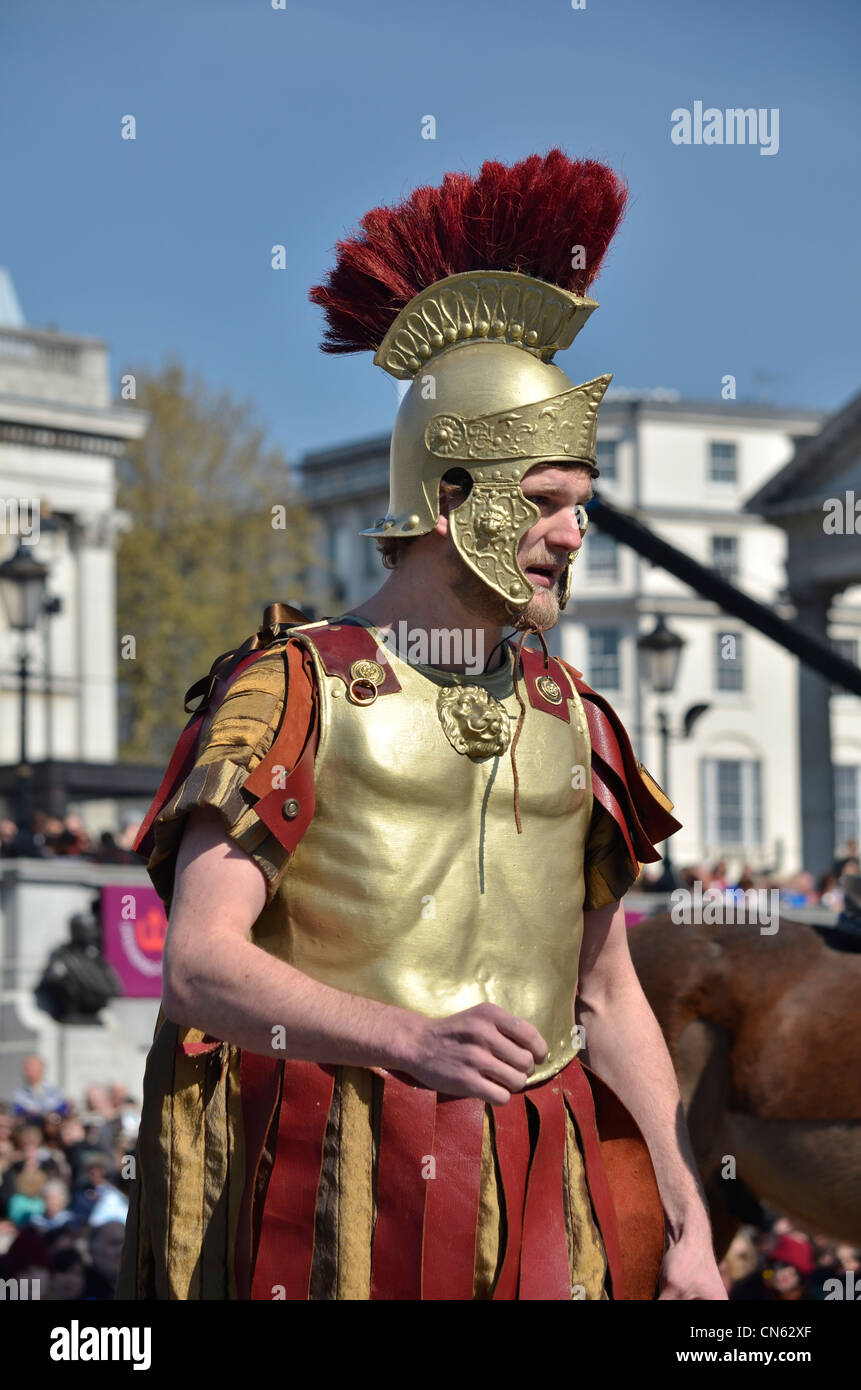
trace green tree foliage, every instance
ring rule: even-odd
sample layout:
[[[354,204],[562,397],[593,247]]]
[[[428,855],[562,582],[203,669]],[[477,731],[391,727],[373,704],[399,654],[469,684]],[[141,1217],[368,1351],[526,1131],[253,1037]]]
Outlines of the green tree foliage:
[[[121,757],[153,763],[166,760],[187,717],[182,696],[195,679],[206,673],[217,655],[234,648],[259,627],[266,602],[302,603],[302,577],[312,558],[309,519],[283,451],[267,444],[249,403],[234,401],[228,392],[214,393],[174,362],[157,373],[135,372],[137,406],[149,414],[149,428],[118,465],[118,504],[131,523],[119,542],[117,561],[120,703]],[[122,657],[129,635],[136,640],[133,659]]]

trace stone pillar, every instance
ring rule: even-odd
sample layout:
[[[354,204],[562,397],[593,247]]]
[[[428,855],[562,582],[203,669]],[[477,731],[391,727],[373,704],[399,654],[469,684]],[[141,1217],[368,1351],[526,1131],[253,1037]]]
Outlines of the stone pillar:
[[[799,730],[802,867],[816,876],[832,868],[835,850],[835,822],[834,777],[831,749],[830,708],[831,682],[800,660],[798,664],[798,708]],[[811,586],[800,589],[792,589],[792,598],[797,610],[796,624],[822,640],[827,640],[829,610],[834,591],[833,587]]]
[[[116,512],[78,514],[76,535],[77,595],[78,602],[77,623],[78,668],[81,681],[78,714],[77,756],[83,760],[97,762],[115,760],[117,744],[117,716],[116,705],[117,651],[115,581],[115,551],[119,517]]]

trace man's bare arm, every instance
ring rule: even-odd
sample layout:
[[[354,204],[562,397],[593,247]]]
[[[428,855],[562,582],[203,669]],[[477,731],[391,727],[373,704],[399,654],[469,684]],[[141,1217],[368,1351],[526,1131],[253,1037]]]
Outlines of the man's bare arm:
[[[589,1065],[615,1091],[638,1123],[650,1151],[664,1209],[673,1258],[665,1262],[663,1297],[722,1299],[727,1297],[714,1260],[709,1219],[703,1200],[673,1065],[659,1025],[636,976],[629,949],[623,904],[619,902],[585,913],[576,1014],[578,1023],[583,1026]]]
[[[443,1019],[434,1019],[329,987],[269,954],[249,941],[247,935],[266,903],[266,881],[259,867],[227,834],[216,812],[203,808],[192,813],[180,846],[164,959],[164,1011],[172,1022],[202,1030],[256,1054],[405,1071],[426,1085],[452,1095],[472,1095],[496,1104],[506,1104],[512,1092],[522,1090],[547,1046],[532,1025],[489,1003]],[[273,1048],[274,1029],[280,1025],[286,1031],[285,1049],[281,1054]]]

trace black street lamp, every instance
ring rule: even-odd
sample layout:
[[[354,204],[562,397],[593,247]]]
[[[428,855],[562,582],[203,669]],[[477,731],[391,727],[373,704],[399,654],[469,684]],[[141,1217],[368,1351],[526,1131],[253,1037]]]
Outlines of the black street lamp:
[[[654,630],[637,638],[637,647],[643,659],[643,666],[648,684],[657,695],[669,695],[674,688],[678,673],[682,650],[685,644],[684,639],[669,629],[663,615],[658,615]],[[662,705],[657,712],[662,751],[662,787],[669,797],[669,751],[670,729],[668,713]],[[669,849],[669,840],[664,845],[663,868],[661,875],[654,886],[656,891],[672,891],[678,884]]]
[[[29,670],[29,658],[24,634],[33,630],[43,609],[47,567],[35,559],[29,548],[21,540],[14,555],[0,565],[0,587],[10,628],[22,634],[18,668],[20,699],[20,759],[17,771],[17,806],[16,817],[18,833],[12,847],[20,855],[34,855],[37,850],[32,823],[31,780],[32,770],[28,762],[27,735],[27,685]]]

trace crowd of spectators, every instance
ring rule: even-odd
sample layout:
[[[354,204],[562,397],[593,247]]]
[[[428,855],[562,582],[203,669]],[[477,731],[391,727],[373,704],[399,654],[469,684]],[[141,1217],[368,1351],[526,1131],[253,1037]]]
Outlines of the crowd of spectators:
[[[38,1281],[38,1294],[28,1282],[29,1296],[62,1301],[112,1299],[119,1268],[140,1113],[122,1085],[88,1087],[80,1107],[56,1087],[44,1082],[44,1062],[34,1054],[23,1061],[22,1084],[9,1102],[0,1102],[0,1279]]]
[[[849,1243],[837,1241],[821,1235],[810,1236],[794,1227],[788,1218],[771,1215],[758,1227],[744,1225],[733,1239],[720,1267],[730,1301],[797,1301],[854,1300],[861,1295],[861,1251]]]
[[[758,872],[746,863],[737,874],[731,874],[726,860],[686,867],[678,871],[679,886],[691,890],[698,881],[703,894],[710,890],[739,897],[749,892],[778,890],[782,909],[801,908],[820,906],[838,914],[845,908],[845,876],[859,876],[859,856],[856,841],[850,841],[844,852],[835,859],[831,869],[816,878],[807,869],[786,876],[769,870]],[[662,864],[645,866],[633,891],[654,891],[662,870]]]
[[[124,815],[121,831],[103,830],[96,840],[89,835],[80,816],[70,812],[61,818],[38,810],[33,816],[33,836],[28,838],[26,850],[22,850],[18,827],[12,819],[0,819],[0,856],[13,857],[23,852],[29,857],[53,858],[58,857],[74,857],[101,863],[142,864],[142,858],[131,849],[140,824],[140,816]]]

